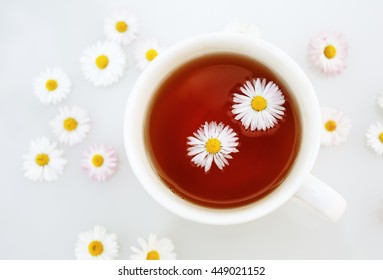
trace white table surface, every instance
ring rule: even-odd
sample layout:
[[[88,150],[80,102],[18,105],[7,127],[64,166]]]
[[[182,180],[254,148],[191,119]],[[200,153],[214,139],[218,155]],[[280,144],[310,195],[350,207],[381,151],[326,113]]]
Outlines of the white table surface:
[[[383,196],[382,157],[377,156],[365,146],[364,134],[369,124],[383,119],[383,109],[377,108],[376,99],[383,86],[383,39],[381,31],[383,24],[383,2],[379,0],[360,1],[356,0],[342,1],[327,0],[315,1],[244,1],[203,0],[185,1],[166,0],[158,1],[95,1],[1,0],[0,5],[0,117],[1,125],[0,148],[0,259],[73,259],[75,243],[79,233],[100,223],[119,236],[120,259],[128,259],[131,253],[130,246],[137,245],[136,237],[147,237],[150,232],[173,239],[179,259],[383,259]],[[126,158],[122,136],[123,114],[130,91],[139,73],[135,68],[133,58],[134,44],[127,47],[128,69],[121,81],[107,88],[97,88],[84,79],[80,70],[79,58],[83,49],[104,38],[103,19],[116,7],[128,7],[139,17],[141,24],[141,36],[156,37],[169,46],[193,35],[221,30],[233,17],[256,24],[261,29],[263,38],[280,47],[300,64],[311,80],[317,92],[321,105],[341,109],[353,119],[353,126],[348,141],[339,147],[321,148],[313,173],[329,184],[346,198],[349,206],[342,220],[335,224],[324,221],[296,201],[290,201],[273,213],[259,220],[236,226],[210,226],[187,221],[165,210],[148,195],[137,181]],[[41,104],[33,94],[32,80],[47,67],[59,67],[68,73],[74,85],[72,94],[61,105],[78,105],[89,111],[94,129],[82,144],[72,147],[63,147],[70,163],[58,182],[41,184],[30,181],[23,176],[22,155],[27,152],[30,140],[43,136],[54,138],[47,123],[56,115],[59,106]],[[322,30],[335,30],[343,32],[350,45],[348,70],[336,77],[326,77],[312,67],[307,58],[308,40]],[[80,168],[82,151],[93,142],[109,144],[116,148],[121,158],[120,171],[108,182],[101,184],[91,181]]]

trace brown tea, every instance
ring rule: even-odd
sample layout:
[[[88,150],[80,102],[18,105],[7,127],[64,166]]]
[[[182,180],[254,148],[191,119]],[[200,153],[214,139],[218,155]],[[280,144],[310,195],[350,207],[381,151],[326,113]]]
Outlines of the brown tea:
[[[146,142],[152,164],[158,175],[161,179],[174,193],[187,200],[203,206],[217,208],[230,208],[245,205],[258,200],[279,186],[291,169],[297,154],[300,140],[299,117],[289,90],[271,70],[257,61],[241,55],[223,53],[203,56],[186,63],[176,70],[161,84],[153,98],[147,114],[147,121],[145,134]],[[235,120],[232,111],[234,93],[240,92],[240,88],[245,82],[256,78],[264,78],[268,81],[273,81],[283,93],[285,100],[285,109],[283,118],[272,128],[265,131],[251,131],[244,128],[239,120]],[[192,135],[206,122],[213,122],[227,124],[236,132],[239,139],[238,153],[233,153],[228,165],[221,170],[213,164],[210,170],[205,173],[203,168],[197,166],[191,162],[191,157],[187,155],[187,137]]]

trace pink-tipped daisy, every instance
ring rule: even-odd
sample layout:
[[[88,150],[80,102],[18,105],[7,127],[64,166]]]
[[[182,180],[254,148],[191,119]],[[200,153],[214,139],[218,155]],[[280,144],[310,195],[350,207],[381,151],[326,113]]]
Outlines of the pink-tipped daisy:
[[[110,177],[116,173],[118,164],[118,156],[114,148],[101,144],[94,144],[87,149],[84,153],[84,156],[82,162],[82,166],[86,173],[91,179],[101,182],[108,180]]]
[[[339,74],[345,69],[347,65],[346,61],[348,52],[348,44],[341,34],[336,32],[320,32],[316,37],[312,38],[309,44],[309,50],[310,58],[313,64],[318,67],[326,74]]]
[[[351,124],[351,119],[346,115],[342,112],[338,110],[329,108],[322,108],[321,111],[322,115],[322,119],[321,140],[321,146],[336,146],[346,141],[350,132]]]

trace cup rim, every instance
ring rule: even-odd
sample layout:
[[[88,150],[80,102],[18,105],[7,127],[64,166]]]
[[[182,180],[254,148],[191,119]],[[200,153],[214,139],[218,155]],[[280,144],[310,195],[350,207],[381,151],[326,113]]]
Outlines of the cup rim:
[[[251,221],[264,216],[280,207],[294,195],[301,185],[306,176],[310,173],[318,153],[320,144],[320,115],[319,104],[314,89],[306,75],[294,60],[277,47],[263,40],[241,34],[219,33],[210,33],[193,37],[177,43],[159,56],[142,72],[132,89],[125,110],[123,127],[125,150],[134,174],[143,188],[161,205],[178,216],[200,223],[222,225],[237,224]],[[219,209],[203,207],[184,200],[172,193],[156,174],[145,149],[144,129],[146,112],[152,95],[159,84],[179,66],[194,58],[212,52],[235,52],[248,55],[269,67],[276,74],[283,79],[285,84],[289,86],[296,99],[297,107],[299,111],[302,130],[299,150],[294,163],[284,181],[268,195],[253,203],[241,207],[225,209]]]

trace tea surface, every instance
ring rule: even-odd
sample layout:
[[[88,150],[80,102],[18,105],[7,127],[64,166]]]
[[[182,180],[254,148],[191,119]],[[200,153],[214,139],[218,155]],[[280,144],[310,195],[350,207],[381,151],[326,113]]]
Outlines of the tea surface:
[[[218,54],[200,57],[185,64],[172,73],[169,78],[164,81],[155,94],[147,114],[147,121],[145,135],[146,143],[153,166],[159,176],[172,191],[187,200],[203,206],[217,208],[228,208],[240,206],[256,201],[272,191],[284,180],[294,162],[299,146],[300,135],[298,114],[288,88],[265,66],[246,57],[234,54]],[[274,127],[266,131],[255,131],[245,130],[240,122],[235,120],[231,111],[233,103],[233,94],[240,92],[240,86],[248,80],[255,78],[264,78],[277,84],[285,98],[285,112],[282,120]],[[192,135],[203,123],[213,121],[222,122],[234,129],[239,138],[238,153],[232,153],[233,159],[229,159],[229,165],[220,171],[214,163],[209,171],[205,173],[203,168],[195,166],[191,161],[191,157],[187,156],[187,137]]]

